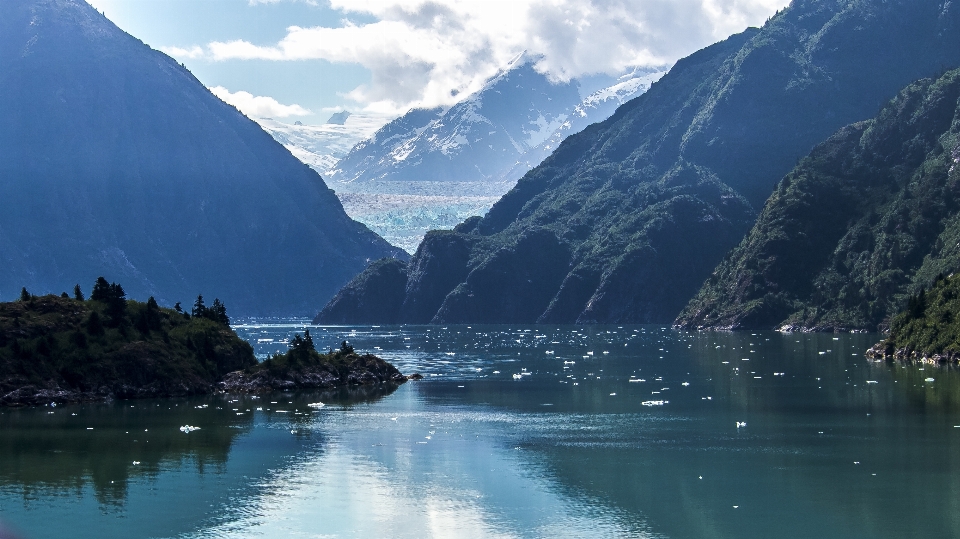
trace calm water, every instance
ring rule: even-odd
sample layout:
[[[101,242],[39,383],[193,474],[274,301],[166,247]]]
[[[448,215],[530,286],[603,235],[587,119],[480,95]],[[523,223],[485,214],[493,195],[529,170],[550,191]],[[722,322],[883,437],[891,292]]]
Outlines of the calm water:
[[[960,372],[868,362],[861,354],[878,335],[783,335],[776,333],[682,333],[653,326],[521,327],[516,326],[366,327],[310,329],[320,347],[336,347],[344,339],[427,378],[391,390],[122,402],[0,411],[0,521],[25,537],[184,537],[531,537],[808,538],[960,537]],[[283,341],[305,326],[245,324],[236,329],[264,355],[285,347]],[[186,435],[178,428],[186,424],[201,428]]]

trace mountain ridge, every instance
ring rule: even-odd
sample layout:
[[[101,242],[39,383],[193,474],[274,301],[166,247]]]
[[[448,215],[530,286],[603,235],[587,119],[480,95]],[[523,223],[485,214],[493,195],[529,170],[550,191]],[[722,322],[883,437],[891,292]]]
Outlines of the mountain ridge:
[[[905,85],[948,65],[960,65],[960,8],[935,1],[795,1],[759,29],[750,29],[681,60],[644,94],[620,107],[613,116],[566,139],[555,152],[524,177],[480,219],[466,221],[455,229],[470,250],[466,264],[451,259],[444,271],[466,277],[449,289],[432,292],[445,296],[427,322],[474,322],[498,320],[497,308],[511,297],[523,297],[529,283],[547,288],[523,318],[523,322],[629,322],[670,323],[728,251],[743,238],[775,184],[811,149],[843,125],[868,118]],[[498,283],[490,278],[520,263],[529,276],[527,283]],[[410,264],[425,258],[444,260],[443,246],[433,246],[427,235]],[[528,245],[540,254],[516,250],[518,239],[527,235],[541,238]],[[408,297],[424,284],[410,273],[405,291]],[[562,280],[553,273],[563,267]]]
[[[128,290],[139,297],[154,296],[165,305],[188,300],[202,290],[225,299],[241,316],[313,312],[370,259],[406,255],[346,216],[339,201],[316,173],[298,161],[250,119],[212,95],[185,67],[122,31],[85,2],[74,0],[10,0],[0,5],[0,118],[0,208],[0,296],[11,297],[24,285],[38,292],[59,292],[101,275],[127,283]]]
[[[823,330],[876,330],[885,328],[910,297],[941,275],[960,270],[960,228],[960,178],[955,167],[960,157],[960,70],[953,70],[935,79],[923,79],[907,86],[872,119],[844,127],[819,146],[780,182],[750,233],[717,268],[676,321],[677,326],[691,328]]]

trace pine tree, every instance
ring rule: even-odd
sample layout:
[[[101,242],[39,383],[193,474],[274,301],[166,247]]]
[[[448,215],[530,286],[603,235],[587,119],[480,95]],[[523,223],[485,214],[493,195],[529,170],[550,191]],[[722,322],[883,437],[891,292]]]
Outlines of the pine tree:
[[[104,277],[100,276],[97,279],[93,288],[90,299],[95,301],[108,302],[111,295],[111,287]]]
[[[20,295],[20,301],[24,301],[25,302],[30,300],[32,296],[31,295],[27,290],[25,287],[22,287]]]
[[[78,301],[85,301],[84,295],[81,289],[79,284],[76,284],[74,288],[74,298]]]
[[[197,298],[191,312],[192,316],[197,317],[205,317],[207,310],[205,306],[202,294],[199,294]]]

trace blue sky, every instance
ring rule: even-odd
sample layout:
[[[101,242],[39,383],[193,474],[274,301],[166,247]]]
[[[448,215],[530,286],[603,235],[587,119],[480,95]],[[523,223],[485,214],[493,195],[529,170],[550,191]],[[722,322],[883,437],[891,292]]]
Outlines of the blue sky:
[[[448,105],[477,88],[518,53],[527,51],[541,58],[537,69],[559,80],[599,73],[615,74],[634,66],[665,65],[744,28],[762,24],[769,16],[787,4],[788,0],[87,0],[121,28],[185,63],[192,72],[218,95],[253,116],[270,116],[288,122],[320,123],[338,109],[393,117],[414,106]]]

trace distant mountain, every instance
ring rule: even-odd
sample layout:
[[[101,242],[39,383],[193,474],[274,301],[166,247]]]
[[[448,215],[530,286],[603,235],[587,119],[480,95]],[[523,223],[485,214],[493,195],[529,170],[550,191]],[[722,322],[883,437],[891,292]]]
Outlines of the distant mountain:
[[[960,110],[960,69],[938,78],[922,80],[907,87],[871,120],[846,126],[817,148],[780,182],[750,233],[716,270],[676,322],[683,327],[718,327],[732,329],[775,328],[803,330],[877,330],[907,305],[909,297],[933,282],[937,275],[960,271]]]
[[[12,299],[24,285],[33,293],[68,291],[77,283],[92,283],[99,274],[122,282],[132,297],[154,296],[168,306],[179,300],[189,305],[198,293],[222,299],[234,314],[295,314],[313,311],[371,259],[403,254],[345,214],[339,201],[315,172],[297,160],[252,121],[215,97],[180,64],[120,30],[83,0],[5,0],[0,3],[0,267],[0,297]]]
[[[608,119],[567,138],[551,156],[524,176],[483,218],[468,219],[452,233],[427,234],[409,265],[399,319],[408,322],[671,322],[723,258],[743,237],[776,184],[810,150],[842,126],[874,116],[877,110],[910,82],[960,64],[960,5],[939,0],[796,0],[759,29],[750,29],[681,60],[643,95],[623,105]],[[357,292],[340,300],[370,295]],[[349,304],[336,312],[350,312]]]
[[[663,73],[651,70],[632,72],[585,96],[580,81],[554,82],[534,68],[536,58],[523,54],[481,89],[450,108],[416,109],[386,125],[373,136],[355,146],[327,176],[328,181],[346,183],[409,181],[507,182],[504,192],[524,173],[545,158],[564,138],[589,124],[606,118],[622,103],[646,90]]]
[[[297,158],[321,174],[325,174],[333,169],[338,161],[347,155],[354,145],[370,137],[388,121],[385,117],[360,114],[352,114],[344,112],[333,115],[324,125],[305,125],[297,123],[290,124],[269,118],[260,118],[256,119],[260,126],[292,153]]]
[[[550,154],[565,137],[611,115],[619,105],[646,90],[663,72],[637,70],[618,77],[599,76],[560,84],[533,69],[534,58],[522,54],[476,93],[450,108],[415,109],[382,127],[343,156],[324,178],[336,190],[348,213],[394,244],[412,253],[429,229],[449,229],[470,216],[482,215],[526,172]],[[333,152],[327,151],[325,161],[318,161],[316,155],[323,154],[322,148],[302,152],[313,132],[299,131],[305,135],[298,140],[266,123],[265,127],[297,156],[323,172],[332,160]],[[354,116],[346,117],[348,127]]]

